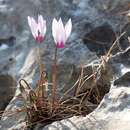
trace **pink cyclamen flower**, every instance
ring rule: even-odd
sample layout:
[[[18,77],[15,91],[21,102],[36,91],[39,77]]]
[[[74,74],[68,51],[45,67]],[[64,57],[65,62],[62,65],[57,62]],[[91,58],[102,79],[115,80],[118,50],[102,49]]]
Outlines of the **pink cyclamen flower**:
[[[52,24],[52,33],[54,40],[56,44],[56,47],[59,48],[64,48],[66,42],[71,32],[72,28],[72,23],[70,18],[64,27],[62,20],[61,21],[61,17],[58,22],[54,17]]]
[[[42,15],[38,15],[38,19],[36,22],[34,18],[29,16],[27,17],[28,21],[28,23],[30,27],[32,34],[37,42],[39,43],[43,42],[46,31],[46,22],[43,18]]]

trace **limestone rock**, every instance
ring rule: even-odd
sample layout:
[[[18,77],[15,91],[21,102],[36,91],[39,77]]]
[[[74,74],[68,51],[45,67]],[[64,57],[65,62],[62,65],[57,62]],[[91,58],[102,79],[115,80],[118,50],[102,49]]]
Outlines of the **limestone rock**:
[[[21,78],[25,78],[30,84],[34,89],[39,75],[39,71],[35,56],[35,48],[38,46],[33,38],[27,23],[27,19],[26,19],[28,15],[33,16],[36,18],[38,13],[42,14],[47,21],[48,31],[44,43],[40,45],[41,53],[41,59],[48,71],[51,69],[50,64],[53,62],[54,48],[55,45],[51,35],[51,23],[53,18],[56,17],[57,18],[61,17],[65,23],[68,19],[68,18],[72,18],[73,26],[72,34],[68,40],[64,49],[58,51],[58,65],[61,65],[61,70],[59,73],[59,80],[63,78],[66,80],[68,76],[71,71],[71,66],[75,66],[77,68],[81,65],[91,66],[94,64],[100,64],[99,58],[84,45],[82,40],[84,36],[96,28],[104,25],[105,24],[110,25],[112,32],[118,32],[122,31],[126,24],[129,22],[126,16],[122,12],[129,9],[129,0],[114,0],[116,1],[110,0],[67,0],[28,0],[0,0],[0,38],[8,38],[13,35],[16,39],[16,44],[13,44],[13,46],[5,46],[0,49],[0,71],[1,75],[8,75],[12,77],[17,81]],[[130,123],[129,114],[129,86],[125,87],[124,81],[120,84],[118,88],[111,83],[120,79],[124,80],[127,78],[123,78],[129,71],[129,47],[126,51],[126,49],[129,45],[127,41],[122,44],[126,44],[122,51],[116,54],[110,59],[109,63],[111,66],[113,73],[113,80],[110,81],[111,85],[110,92],[105,96],[97,109],[89,115],[85,117],[74,117],[54,123],[43,128],[40,125],[41,129],[64,129],[99,130],[97,129],[106,130],[130,130],[129,121]],[[17,129],[21,130],[25,125],[24,118],[25,120],[25,112],[9,117],[6,116],[5,112],[0,122],[0,129],[4,130]],[[19,93],[18,89],[19,85],[17,85],[16,95],[15,96],[5,110],[14,110],[23,106],[23,102],[17,97]],[[66,69],[67,64],[70,68],[66,71],[66,75],[63,75],[64,71],[62,68]],[[63,88],[58,87],[58,92]],[[59,86],[63,85],[59,81]],[[113,41],[115,37],[109,40]],[[79,73],[79,70],[76,70],[76,73]],[[67,84],[71,82],[66,81],[66,85]],[[63,66],[60,64],[64,64],[66,66]]]

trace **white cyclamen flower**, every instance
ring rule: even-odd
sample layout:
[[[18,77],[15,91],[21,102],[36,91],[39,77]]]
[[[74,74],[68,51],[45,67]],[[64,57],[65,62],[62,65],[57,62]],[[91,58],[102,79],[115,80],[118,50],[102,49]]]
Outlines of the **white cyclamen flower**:
[[[61,21],[61,17],[58,22],[54,17],[52,24],[52,33],[54,40],[56,44],[56,47],[59,48],[64,48],[66,42],[68,38],[71,33],[72,27],[72,23],[70,18],[64,27],[62,20]]]
[[[28,21],[28,23],[30,27],[32,34],[37,42],[39,43],[43,42],[45,36],[46,30],[46,22],[43,18],[42,15],[38,15],[38,19],[36,22],[34,18],[29,16],[27,17]]]

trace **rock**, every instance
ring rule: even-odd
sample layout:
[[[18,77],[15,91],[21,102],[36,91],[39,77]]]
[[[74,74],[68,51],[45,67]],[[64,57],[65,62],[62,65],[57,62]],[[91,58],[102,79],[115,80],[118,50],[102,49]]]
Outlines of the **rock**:
[[[129,113],[129,102],[130,98],[129,79],[129,74],[130,70],[127,65],[128,65],[128,62],[124,62],[129,59],[128,53],[129,55],[129,48],[122,52],[118,53],[110,58],[109,61],[109,65],[111,65],[112,69],[112,71],[116,72],[113,76],[113,80],[114,84],[115,85],[111,84],[111,88],[108,94],[105,95],[103,99],[99,105],[93,112],[88,115],[84,117],[78,116],[80,117],[74,117],[55,122],[42,128],[41,125],[36,127],[35,130],[39,130],[58,129],[62,130],[67,129],[69,129],[78,130],[76,129],[83,130],[125,130],[123,129],[128,130],[130,129],[129,120],[130,122]],[[121,71],[116,71],[120,68]],[[125,61],[124,59],[125,57]]]
[[[113,31],[111,26],[107,24],[104,25],[96,28],[90,32],[86,34],[85,35],[83,39],[84,44],[87,46],[90,51],[95,52],[98,56],[105,55],[108,51],[116,39],[116,33]],[[119,41],[115,46],[112,51],[112,54],[116,54],[117,52],[122,51],[129,47],[130,45],[129,40],[128,42],[128,38],[130,35],[129,29],[130,31],[129,23],[127,24],[123,27],[121,34],[122,33],[126,32],[125,33],[119,40]]]
[[[130,59],[129,59],[129,56],[130,56],[130,47],[128,48],[125,51],[123,51],[124,52],[118,53],[116,55],[112,56],[111,60],[110,60],[110,63],[113,63],[114,62],[118,66],[116,68],[121,67],[120,69],[121,69],[122,72],[122,69],[124,70],[123,68],[126,67],[126,68],[129,68],[129,64],[130,64]],[[118,70],[118,72],[121,72]],[[123,68],[122,67],[123,67]],[[122,69],[121,69],[122,68]]]
[[[124,36],[121,37],[119,41],[120,44],[119,45],[122,51],[123,50],[124,50],[130,46],[130,44],[128,38],[130,35],[130,23],[127,23],[122,30],[122,33],[125,32]]]
[[[105,55],[109,50],[113,43],[116,39],[115,32],[113,31],[111,26],[106,24],[96,28],[90,32],[86,34],[85,35],[83,39],[84,44],[87,46],[90,51],[95,52],[98,56]]]
[[[16,43],[16,38],[13,36],[8,37],[10,38],[1,38],[0,41],[0,46],[3,44],[5,44],[10,47],[15,45]]]
[[[4,114],[3,115],[2,119],[1,117],[0,125],[0,129],[4,130],[15,129],[15,130],[17,129],[21,130],[19,129],[25,129],[26,125],[25,119],[26,117],[26,113],[24,111],[18,112],[19,109],[20,111],[23,106],[23,100],[20,98],[16,96],[15,96],[7,107]],[[9,119],[7,115],[9,111],[10,113],[10,117]]]
[[[12,113],[11,117],[8,117],[6,111],[14,111],[14,112],[19,110],[22,109],[23,104],[23,100],[21,99],[19,99],[19,91],[12,100],[6,109],[4,114],[1,120],[1,129],[5,130],[9,128],[14,129],[22,129],[26,127],[25,118],[26,116],[25,111],[21,112],[16,112],[17,116],[12,112]],[[73,65],[60,65],[56,68],[58,68],[58,83],[59,81],[58,93],[60,96],[60,97],[64,94],[62,93],[72,87],[71,84],[75,83],[78,78],[79,77],[81,72],[81,68],[77,68]],[[34,78],[28,75],[28,74],[35,70],[36,72],[38,68],[30,69],[34,66],[31,66],[35,63],[35,59],[32,54],[35,52],[35,48],[29,55],[28,53],[27,59],[25,62],[24,67],[22,68],[20,73],[24,73],[22,78],[26,79],[30,79]],[[99,74],[97,82],[97,87],[99,87],[99,91],[101,91],[103,95],[101,96],[103,99],[104,93],[108,92],[110,85],[109,81],[108,76],[105,71],[101,71],[103,72]],[[83,85],[82,89],[80,89],[79,93],[85,92],[87,90],[85,89],[90,89],[90,87],[96,88],[95,87],[93,83],[93,78],[91,78]],[[86,75],[90,76],[91,75],[93,71],[91,66],[86,66],[84,69],[84,76]],[[96,99],[95,101],[94,97],[90,96],[92,98],[89,98],[89,102],[91,102],[91,104],[96,104]],[[76,86],[76,88],[72,91],[70,95],[71,97],[74,96],[75,91],[78,86]],[[29,66],[28,64],[28,60],[33,58],[32,63],[31,61]],[[61,86],[65,84],[68,88],[64,88]],[[30,84],[34,83],[34,81],[30,80]],[[86,100],[85,99],[84,104],[86,104]],[[104,79],[103,77],[108,77]],[[106,87],[106,90],[103,88]],[[27,67],[27,71],[25,71],[26,69]],[[64,70],[69,69],[66,71]],[[92,108],[95,109],[95,107]],[[97,65],[96,63],[96,65],[95,68]],[[70,74],[71,71],[71,76]],[[70,75],[70,79],[69,77]],[[69,88],[68,86],[69,84]],[[107,84],[109,85],[106,85]],[[49,90],[50,92],[50,89]],[[7,122],[9,123],[6,123]]]
[[[104,98],[96,110],[90,114],[85,117],[74,117],[60,121],[55,122],[49,125],[44,127],[45,128],[40,127],[35,129],[36,130],[47,130],[51,129],[52,130],[56,130],[58,129],[63,130],[67,129],[67,130],[71,129],[75,130],[79,129],[80,130],[118,130],[129,130],[130,127],[129,122],[130,121],[129,114],[129,102],[130,96],[129,98],[130,90],[129,88],[120,87],[120,88],[111,89],[110,91]]]
[[[40,124],[40,126],[35,128],[35,130],[41,130],[56,129],[60,129],[62,130],[67,129],[71,129],[78,130],[76,129],[83,130],[103,130],[101,129],[108,130],[117,130],[115,129],[122,130],[129,130],[130,126],[129,123],[130,119],[128,115],[129,115],[129,101],[130,97],[129,80],[129,74],[130,70],[128,64],[129,64],[128,59],[129,61],[129,51],[130,49],[129,48],[124,51],[119,53],[118,53],[110,58],[108,63],[111,65],[112,69],[113,72],[117,72],[115,73],[113,73],[113,80],[114,84],[115,85],[111,84],[111,88],[108,94],[106,94],[101,102],[97,108],[91,113],[85,117],[74,117],[55,122],[42,128]]]
[[[75,77],[70,77],[75,83],[75,79],[80,72],[77,68],[81,65],[85,65],[90,66],[101,63],[100,62],[99,58],[84,45],[82,40],[84,35],[91,32],[97,28],[103,26],[106,22],[110,28],[107,29],[114,35],[111,35],[113,41],[115,37],[114,32],[120,32],[128,22],[128,19],[123,15],[119,14],[120,12],[125,11],[128,7],[129,0],[122,0],[124,1],[116,0],[115,1],[109,0],[81,0],[61,0],[42,0],[44,1],[39,0],[35,1],[31,0],[12,0],[14,1],[8,0],[0,3],[0,38],[7,38],[11,36],[16,37],[16,44],[10,47],[3,47],[4,49],[0,50],[0,71],[1,75],[11,75],[17,82],[21,78],[25,78],[34,89],[39,75],[39,71],[37,63],[36,48],[38,46],[33,38],[27,23],[27,19],[26,19],[28,15],[33,16],[36,18],[38,13],[42,14],[47,21],[48,31],[44,43],[39,46],[41,50],[41,59],[45,66],[47,71],[50,71],[51,66],[52,61],[53,63],[54,47],[55,45],[51,35],[51,23],[53,18],[56,17],[57,18],[61,17],[65,23],[71,16],[73,24],[73,28],[72,33],[68,40],[64,49],[58,50],[58,64],[60,68],[58,85],[59,83],[58,92],[64,89],[62,87],[63,79],[67,80],[73,65],[75,69],[76,68],[73,74]],[[118,125],[120,130],[129,130],[129,119],[125,116],[129,116],[128,110],[129,88],[123,86],[117,88],[112,83],[113,88],[111,88],[110,92],[104,97],[98,108],[89,115],[85,117],[74,117],[54,123],[55,128],[51,125],[46,126],[45,129],[59,129],[72,129],[95,129],[102,129],[101,123],[105,130],[109,130],[116,129]],[[109,80],[106,88],[107,92],[110,85],[110,83],[114,81],[128,72],[129,66],[129,49],[125,51],[125,45],[123,52],[116,54],[110,59],[109,64],[113,67],[111,67],[114,73],[112,77],[115,79]],[[0,122],[0,126],[2,130],[17,129],[21,130],[24,127],[26,127],[25,119],[26,113],[24,112],[11,115],[11,117],[6,116],[5,112]],[[19,86],[18,84],[15,96],[5,110],[7,111],[19,109],[23,106],[23,102],[18,98],[19,92],[18,88]],[[122,92],[127,94],[128,96],[126,99],[120,96]],[[105,87],[106,83],[100,78],[99,82],[102,81]],[[70,85],[70,81],[66,81],[66,85]],[[105,45],[107,50],[110,47]],[[113,99],[117,101],[119,102],[113,102]],[[122,124],[116,121],[122,121]],[[65,71],[66,75],[62,75]],[[83,89],[81,92],[85,91]],[[43,130],[42,126],[40,126]]]
[[[15,92],[16,86],[16,82],[14,78],[9,75],[0,75],[0,89],[1,87],[0,96],[0,111],[4,110],[7,105],[8,105],[10,101],[13,97]]]
[[[51,23],[53,17],[58,17],[62,16],[63,21],[67,21],[71,16],[73,24],[73,29],[71,37],[68,40],[66,44],[66,48],[62,50],[59,50],[59,63],[68,63],[76,65],[85,64],[89,64],[91,61],[99,59],[95,55],[89,51],[82,41],[82,37],[87,33],[91,32],[94,28],[102,26],[106,23],[112,28],[110,29],[119,32],[119,26],[120,22],[122,27],[126,24],[127,20],[123,15],[117,15],[113,17],[109,18],[112,14],[104,14],[99,10],[102,5],[107,4],[109,5],[109,2],[104,2],[104,3],[100,0],[96,1],[97,0],[89,1],[90,0],[80,2],[79,0],[65,1],[54,0],[53,2],[49,0],[42,1],[38,0],[35,2],[31,0],[27,1],[23,0],[24,1],[19,1],[15,0],[13,1],[7,0],[0,3],[0,17],[1,21],[0,24],[1,28],[0,33],[0,38],[14,36],[16,39],[16,43],[13,48],[8,48],[2,51],[1,58],[3,59],[0,64],[3,66],[10,66],[6,72],[9,72],[9,74],[14,75],[14,73],[12,70],[12,66],[7,61],[11,58],[14,59],[15,65],[13,63],[13,70],[16,69],[15,74],[17,81],[20,77],[19,72],[23,66],[26,56],[36,45],[35,41],[33,38],[27,23],[27,19],[26,19],[28,15],[37,17],[37,13],[41,13],[47,21],[48,30],[48,34],[44,42],[40,47],[40,48],[45,50],[42,51],[42,55],[44,63],[48,64],[52,63],[53,58],[54,42],[51,36]],[[118,4],[126,5],[127,1],[121,2],[117,1],[113,6],[114,8],[118,8]],[[4,70],[0,69],[5,74],[5,69]],[[6,61],[8,65],[4,65]],[[124,20],[120,20],[121,17]],[[103,4],[98,4],[102,2]],[[4,54],[4,59],[2,58]],[[58,6],[57,4],[58,1]]]
[[[129,79],[130,75],[130,72],[125,73],[123,76],[122,76],[116,80],[114,81],[114,85],[121,86],[123,85],[124,86],[128,87],[130,84],[130,77]]]

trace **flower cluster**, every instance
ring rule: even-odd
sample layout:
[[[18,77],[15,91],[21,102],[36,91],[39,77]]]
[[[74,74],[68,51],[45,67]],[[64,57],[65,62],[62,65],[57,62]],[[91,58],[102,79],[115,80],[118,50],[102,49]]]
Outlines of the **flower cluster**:
[[[62,20],[61,21],[61,17],[58,21],[54,18],[52,22],[52,34],[57,48],[64,48],[66,42],[71,32],[72,28],[72,23],[70,18],[64,27]],[[36,41],[39,43],[43,42],[43,40],[44,40],[47,28],[46,25],[46,20],[43,19],[42,15],[38,15],[38,19],[37,21],[32,17],[28,16],[28,23],[30,27],[32,34]]]

